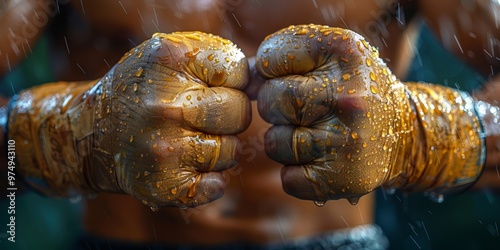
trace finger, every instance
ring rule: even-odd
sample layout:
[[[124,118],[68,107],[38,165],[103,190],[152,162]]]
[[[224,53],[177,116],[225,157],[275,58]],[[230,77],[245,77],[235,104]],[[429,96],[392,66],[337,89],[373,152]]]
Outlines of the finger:
[[[210,86],[221,86],[239,89],[243,89],[246,85],[248,81],[248,63],[244,54],[237,46],[230,41],[215,35],[198,32],[176,32],[169,34],[157,33],[151,38],[149,43],[153,46],[156,44],[155,60],[158,64],[175,70],[179,72],[184,72],[190,76],[203,82]]]
[[[252,100],[258,99],[257,98],[259,90],[266,80],[266,79],[261,76],[255,66],[255,57],[252,57],[248,59],[249,67],[250,69],[249,82],[244,90],[243,90],[246,95]]]
[[[164,162],[164,164],[160,164],[160,168],[171,170],[181,168],[199,172],[220,171],[228,169],[237,165],[240,156],[239,152],[240,142],[236,136],[222,135],[202,135],[188,136],[174,140],[162,140],[158,142],[153,146],[153,150],[158,157],[158,161]]]
[[[247,96],[240,91],[223,87],[215,87],[211,88],[202,88],[201,90],[189,91],[183,94],[182,99],[183,99],[182,108],[183,118],[186,124],[192,128],[206,133],[215,134],[235,134],[244,131],[248,126],[251,120],[251,109],[250,102]]]
[[[259,114],[268,122],[275,124],[295,124],[303,126],[311,125],[322,118],[333,114],[336,102],[334,98],[335,85],[329,83],[329,78],[325,77],[290,75],[292,76],[280,77],[274,78],[266,81],[259,92],[258,99],[258,104]]]
[[[266,143],[265,147],[267,155],[273,160],[286,165],[293,165],[310,163],[314,161],[331,161],[337,159],[337,149],[347,142],[348,138],[340,129],[329,126],[325,128],[319,129],[304,127],[299,127],[288,125],[272,126],[267,132],[265,138]]]
[[[143,197],[148,197],[142,200],[147,201],[149,206],[154,207],[168,206],[183,207],[194,207],[208,203],[217,199],[223,195],[226,184],[225,178],[222,172],[212,172],[192,174],[188,172],[187,177],[184,181],[178,182],[172,182],[171,179],[165,179],[152,182],[149,183],[149,188],[140,193],[138,198]]]
[[[357,69],[359,65],[365,65],[364,61],[360,61],[361,57],[368,55],[371,51],[364,38],[352,31],[343,29],[317,25],[297,25],[283,29],[273,34],[266,38],[259,47],[256,56],[256,66],[258,70],[264,77],[269,78],[288,75],[304,75],[309,72],[318,71],[342,70],[348,73]]]
[[[345,168],[342,162],[325,162],[322,166],[309,164],[300,166],[296,165],[288,166],[282,168],[281,175],[282,183],[284,191],[288,194],[301,199],[319,201],[323,201],[342,198],[351,199],[355,199],[373,190],[373,185],[364,183],[364,179],[361,178],[356,180],[352,179],[352,174],[349,174],[350,168]],[[361,188],[365,186],[369,186],[366,188]]]

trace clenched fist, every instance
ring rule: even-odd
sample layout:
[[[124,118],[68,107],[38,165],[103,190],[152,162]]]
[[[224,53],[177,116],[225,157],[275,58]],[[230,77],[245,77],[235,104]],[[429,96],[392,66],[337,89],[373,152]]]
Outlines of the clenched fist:
[[[274,124],[266,134],[266,150],[269,157],[285,165],[281,174],[283,187],[286,192],[299,198],[323,202],[331,199],[348,198],[354,205],[359,197],[383,185],[417,191],[430,190],[436,191],[471,182],[480,174],[484,147],[480,135],[481,129],[470,103],[470,98],[454,90],[423,84],[413,84],[403,85],[391,72],[378,56],[378,51],[367,43],[363,37],[349,30],[317,25],[298,25],[283,29],[267,37],[258,50],[256,57],[256,66],[259,73],[268,80],[260,88],[258,96],[258,107],[260,115],[268,122]],[[462,138],[470,138],[466,142]]]
[[[33,185],[42,184],[61,194],[71,194],[72,190],[123,192],[134,196],[153,208],[161,206],[194,206],[209,202],[221,196],[225,183],[222,171],[236,165],[238,160],[239,139],[234,135],[246,129],[251,119],[249,100],[239,89],[243,89],[248,81],[248,63],[243,53],[231,42],[219,37],[199,32],[179,32],[170,34],[157,34],[129,52],[100,80],[85,84],[65,83],[49,84],[24,92],[16,103],[11,118],[11,138],[29,142],[21,150],[23,171]]]

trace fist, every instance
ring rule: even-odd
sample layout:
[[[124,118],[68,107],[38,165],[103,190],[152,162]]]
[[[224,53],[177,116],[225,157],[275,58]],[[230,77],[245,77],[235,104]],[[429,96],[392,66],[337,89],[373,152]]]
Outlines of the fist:
[[[192,207],[212,201],[222,195],[225,183],[222,171],[237,165],[239,141],[235,135],[248,127],[251,117],[249,99],[238,89],[243,89],[248,81],[248,64],[244,54],[231,42],[219,37],[199,32],[179,32],[170,34],[157,34],[129,52],[117,64],[95,87],[100,89],[94,125],[95,144],[91,178],[96,186],[103,190],[112,190],[133,195],[154,209],[161,206],[171,206]]]
[[[398,81],[378,56],[378,51],[367,43],[360,35],[345,29],[314,25],[299,25],[286,28],[271,35],[260,45],[256,57],[256,67],[261,76],[267,79],[260,89],[258,96],[258,109],[261,116],[268,122],[274,124],[265,135],[266,151],[269,157],[278,162],[284,164],[281,175],[284,190],[289,194],[299,198],[323,202],[331,199],[348,198],[354,205],[359,197],[382,185],[397,173],[390,173],[404,147],[410,146],[408,118],[409,101],[402,83]]]

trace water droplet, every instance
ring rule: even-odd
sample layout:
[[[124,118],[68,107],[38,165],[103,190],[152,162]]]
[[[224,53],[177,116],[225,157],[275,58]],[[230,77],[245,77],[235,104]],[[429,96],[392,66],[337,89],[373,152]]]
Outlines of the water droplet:
[[[134,141],[134,137],[132,134],[129,139],[130,142],[133,142]]]
[[[177,194],[177,189],[178,188],[175,187],[171,188],[170,192],[172,192],[170,193],[174,195]]]
[[[371,137],[370,135],[370,140],[373,141],[377,140],[377,137],[372,135]]]
[[[319,207],[323,207],[325,205],[326,201],[313,201],[316,206]]]
[[[444,195],[442,194],[438,194],[434,192],[430,192],[432,193],[426,193],[427,196],[429,196],[430,200],[437,203],[443,203],[444,199]]]
[[[133,90],[135,93],[138,89],[138,84],[136,83],[135,82],[133,86]]]
[[[344,57],[340,57],[340,60],[346,63],[350,62],[349,61],[348,59]]]
[[[378,89],[374,86],[372,85],[371,84],[370,89],[373,94],[377,94],[378,93]]]
[[[349,80],[350,78],[350,74],[346,73],[344,74],[343,74],[342,78],[345,80]]]
[[[372,62],[370,58],[366,58],[366,62],[365,60],[367,66],[370,67],[372,64]]]
[[[167,148],[168,151],[173,152],[174,150],[174,148],[170,146],[170,147]]]
[[[191,99],[191,95],[187,95],[186,98],[186,100],[190,101]]]
[[[347,199],[350,204],[354,206],[355,205],[359,202],[359,197],[352,197],[354,198],[349,198]]]
[[[148,84],[152,84],[153,82],[153,80],[152,79],[148,79],[147,83],[148,81]]]
[[[337,88],[337,92],[339,93],[343,91],[344,87],[341,85],[340,84]]]
[[[140,77],[141,76],[143,72],[143,68],[141,67],[139,67],[135,72],[135,76],[138,77]]]
[[[354,89],[350,89],[346,92],[348,92],[348,94],[352,94],[356,93],[356,90]]]
[[[359,139],[358,138],[358,135],[354,130],[351,134],[351,137],[355,140]]]
[[[203,71],[203,75],[207,75],[208,73],[208,68],[204,68]]]
[[[144,171],[143,174],[145,177],[146,177],[150,175],[150,172],[148,171]]]
[[[262,64],[263,66],[263,67],[267,68],[269,64],[269,63],[268,59],[265,59]]]
[[[377,79],[377,78],[374,72],[371,71],[369,74],[370,78],[372,81],[376,81]]]
[[[368,49],[369,47],[368,42],[367,44],[366,40],[361,40],[362,43],[364,47]]]
[[[210,62],[211,61],[214,59],[215,55],[213,54],[211,54],[207,56],[207,58]]]

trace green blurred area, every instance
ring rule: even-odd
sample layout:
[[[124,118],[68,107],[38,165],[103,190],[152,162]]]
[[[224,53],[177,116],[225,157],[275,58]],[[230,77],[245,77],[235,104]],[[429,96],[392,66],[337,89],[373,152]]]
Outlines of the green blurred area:
[[[377,193],[376,221],[388,235],[392,249],[500,249],[500,196],[487,191],[469,192],[454,196],[446,197],[443,203],[439,204],[419,193],[409,195],[398,192],[392,195],[380,189]],[[486,80],[445,50],[426,26],[422,23],[421,32],[416,48],[418,53],[413,60],[409,74],[406,81],[420,81],[440,84],[470,92],[480,87]]]

